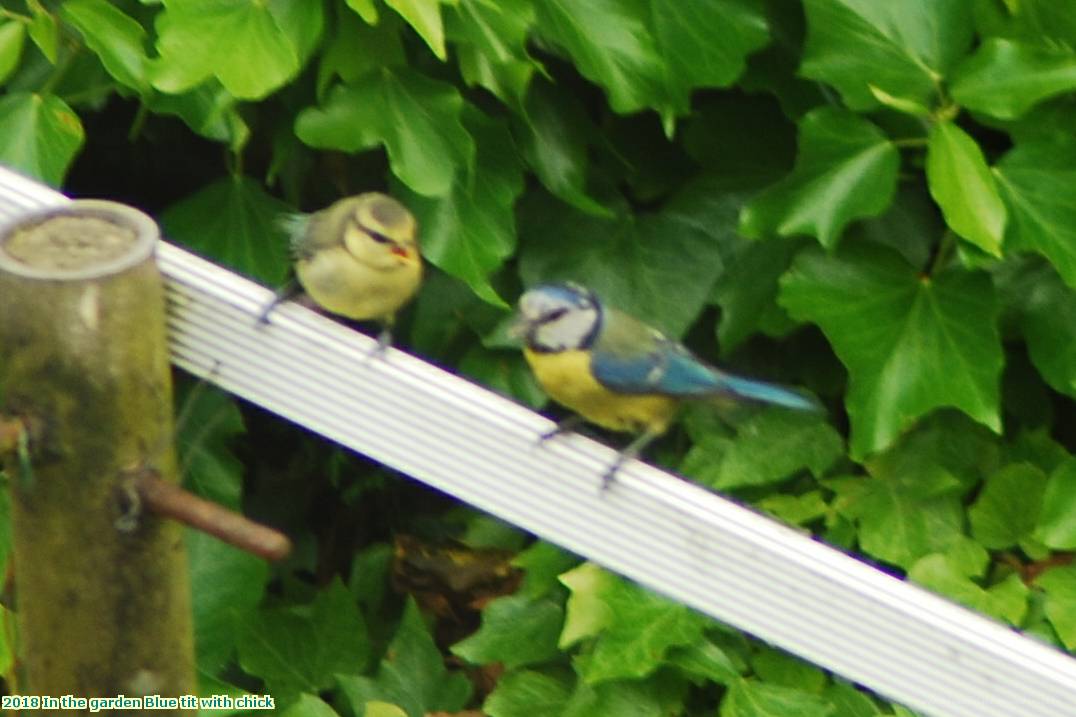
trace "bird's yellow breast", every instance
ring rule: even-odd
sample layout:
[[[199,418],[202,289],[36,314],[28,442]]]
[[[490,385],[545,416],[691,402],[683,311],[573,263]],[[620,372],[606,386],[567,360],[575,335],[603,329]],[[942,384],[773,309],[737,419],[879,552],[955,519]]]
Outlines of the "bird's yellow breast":
[[[524,354],[538,381],[552,399],[577,413],[587,420],[610,430],[632,432],[649,429],[657,433],[664,432],[676,413],[677,403],[675,399],[657,394],[621,394],[610,391],[594,378],[590,368],[590,352],[580,350],[545,353],[525,349]]]
[[[359,263],[342,246],[319,251],[311,257],[297,262],[296,273],[303,288],[318,305],[333,313],[357,320],[388,318],[411,298],[419,286],[422,268],[419,260],[401,261],[399,265],[387,269]]]

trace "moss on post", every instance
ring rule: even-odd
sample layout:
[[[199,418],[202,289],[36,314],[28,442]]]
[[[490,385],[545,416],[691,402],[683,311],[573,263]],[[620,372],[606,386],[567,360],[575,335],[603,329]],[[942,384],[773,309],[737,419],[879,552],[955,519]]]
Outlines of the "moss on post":
[[[157,695],[175,697],[195,692],[187,563],[181,527],[142,511],[132,484],[139,471],[151,470],[171,481],[177,480],[172,440],[172,393],[165,333],[163,288],[154,260],[157,226],[142,213],[110,202],[75,202],[25,219],[0,237],[0,412],[35,427],[31,440],[31,471],[9,456],[5,461],[12,495],[16,599],[23,674],[19,691],[28,695],[95,697]]]

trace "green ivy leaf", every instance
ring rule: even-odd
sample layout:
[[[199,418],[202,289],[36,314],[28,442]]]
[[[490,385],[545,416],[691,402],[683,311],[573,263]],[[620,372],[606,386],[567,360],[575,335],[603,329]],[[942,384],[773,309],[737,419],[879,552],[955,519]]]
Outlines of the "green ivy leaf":
[[[289,266],[286,241],[278,224],[279,215],[292,210],[289,206],[266,193],[257,182],[243,176],[227,176],[168,208],[160,219],[166,235],[235,269],[273,286],[283,283]]]
[[[561,646],[565,647],[586,636],[597,635],[593,648],[581,661],[579,673],[587,683],[626,678],[641,678],[651,673],[661,665],[664,654],[673,647],[694,644],[701,639],[707,620],[685,606],[661,597],[588,563],[563,574],[560,579],[571,591]]]
[[[1000,257],[1006,221],[1006,210],[981,150],[973,138],[952,122],[939,122],[931,128],[927,149],[926,172],[930,192],[942,210],[947,223],[953,231],[988,253]]]
[[[688,113],[690,90],[703,86],[727,86],[742,74],[748,55],[766,44],[769,34],[765,16],[757,7],[742,0],[720,0],[704,3],[681,3],[674,0],[640,0],[573,3],[562,0],[535,0],[537,23],[541,36],[564,48],[582,75],[605,88],[612,110],[624,114],[650,108],[661,114],[667,136],[672,134],[674,116]]]
[[[189,90],[213,75],[233,95],[241,99],[260,99],[292,79],[300,70],[300,39],[311,27],[320,28],[322,21],[322,3],[300,3],[305,11],[297,15],[290,10],[297,0],[287,0],[283,3],[237,3],[230,0],[171,0],[157,19],[157,47],[160,57],[152,66],[151,77],[154,87],[170,94]],[[282,13],[282,18],[275,17],[275,12]],[[293,23],[294,18],[302,21],[297,25]]]
[[[442,656],[429,633],[413,600],[408,598],[400,624],[381,661],[375,678],[354,676],[357,670],[340,671],[337,680],[354,713],[362,714],[363,705],[372,700],[389,702],[405,709],[409,717],[421,717],[435,711],[453,712],[463,708],[471,694],[471,684],[463,674],[446,670]]]
[[[529,547],[522,551],[511,561],[512,565],[525,571],[525,578],[518,592],[535,598],[547,595],[552,591],[560,593],[563,589],[558,576],[579,564],[579,558],[550,543],[542,541],[536,541]]]
[[[976,28],[981,36],[994,35],[1021,39],[1048,40],[1052,44],[1076,47],[1076,19],[1066,6],[1053,0],[1020,0],[1018,4],[1007,0],[1001,3],[975,3]]]
[[[960,499],[961,483],[944,469],[921,473],[899,469],[910,461],[900,460],[892,464],[869,467],[873,476],[862,479],[851,479],[834,484],[838,497],[833,506],[836,510],[857,522],[859,545],[864,552],[878,559],[906,568],[925,555],[946,550],[963,538],[964,512]],[[905,453],[908,449],[906,445],[895,447],[891,452]]]
[[[723,649],[709,640],[704,639],[686,646],[670,648],[666,658],[667,662],[684,670],[690,675],[695,675],[722,685],[726,685],[738,678],[741,671]]]
[[[856,228],[855,237],[887,246],[901,253],[909,263],[915,266],[926,267],[932,258],[938,239],[947,229],[925,185],[911,186],[906,183],[900,187],[894,200],[887,211],[878,217],[862,221]]]
[[[281,717],[338,717],[338,713],[327,703],[319,697],[311,694],[303,693],[290,705],[285,709],[280,711]],[[394,713],[368,708],[363,717],[397,717]],[[406,717],[401,710],[400,715]]]
[[[27,0],[27,6],[31,13],[31,21],[28,27],[28,33],[40,51],[53,65],[57,64],[60,41],[60,28],[55,16],[46,8],[42,5],[40,0]]]
[[[1062,140],[1044,140],[1018,146],[1003,157],[994,170],[998,185],[1009,208],[1010,224],[1007,246],[1011,249],[1026,249],[1036,251],[1047,258],[1070,287],[1076,288],[1076,205],[1070,200],[1076,191],[1076,141],[1066,138]]]
[[[1037,578],[1034,584],[1045,593],[1045,610],[1047,618],[1068,651],[1076,649],[1076,568],[1067,566],[1049,569]]]
[[[897,444],[882,453],[870,456],[865,462],[868,472],[875,476],[900,481],[911,481],[910,485],[922,486],[919,495],[933,495],[957,490],[961,492],[972,489],[996,471],[1002,463],[997,436],[962,413],[954,410],[942,410],[931,414],[918,422],[914,429],[903,435]]]
[[[527,45],[529,32],[534,23],[534,8],[530,0],[496,4],[480,0],[459,0],[452,8],[446,18],[446,34],[454,41],[462,75],[469,85],[478,85],[487,88],[508,105],[517,107],[521,105],[535,71],[540,70],[540,65],[528,56]]]
[[[567,647],[585,638],[595,636],[612,622],[612,612],[606,607],[603,596],[615,588],[616,576],[593,563],[585,562],[559,576],[559,581],[569,589],[570,595],[567,602],[565,623],[560,639],[560,647]]]
[[[476,334],[482,337],[506,317],[504,312],[477,297],[471,289],[461,281],[434,268],[425,274],[422,287],[412,304],[408,332],[409,346],[417,353],[438,360],[448,356],[457,356],[462,347],[474,346]],[[491,349],[510,348],[518,355],[518,341],[505,346],[489,344]],[[499,361],[501,356],[479,359],[479,363]],[[500,369],[490,369],[492,374]]]
[[[512,595],[494,600],[483,609],[481,627],[470,636],[451,647],[453,653],[473,664],[500,662],[508,669],[549,661],[558,655],[558,641],[564,618],[564,608],[561,600],[550,596],[535,598],[524,595]]]
[[[209,139],[224,143],[236,153],[246,145],[252,134],[241,114],[238,101],[215,80],[207,80],[196,88],[185,93],[172,95],[156,93],[148,100],[148,105],[155,113],[177,115],[194,132]]]
[[[538,81],[531,84],[523,103],[523,120],[517,123],[519,150],[542,184],[554,195],[583,212],[598,216],[611,217],[613,212],[587,194],[586,185],[588,165],[588,139],[596,131],[578,100],[551,83]]]
[[[950,90],[954,100],[968,108],[1003,119],[1013,119],[1022,115],[1039,102],[1049,97],[1076,89],[1076,53],[1070,48],[1054,46],[1037,46],[999,37],[987,38],[974,54],[959,66],[953,76]]]
[[[815,476],[821,476],[844,452],[841,437],[822,417],[777,409],[758,411],[736,426],[735,438],[707,433],[697,436],[681,467],[682,472],[718,490],[727,490],[747,486],[772,484],[784,480],[802,469],[809,469]]]
[[[805,115],[799,125],[799,155],[791,174],[750,201],[740,214],[739,231],[750,238],[773,233],[783,236],[806,234],[816,237],[825,247],[834,248],[847,224],[856,219],[878,215],[888,207],[894,195],[899,164],[899,153],[878,128],[868,121],[847,111],[821,107]]]
[[[988,478],[976,500],[969,509],[968,514],[973,537],[987,548],[999,550],[1013,547],[1031,535],[1037,525],[1043,505],[1043,497],[1046,485],[1046,476],[1036,467],[1029,464],[1014,464],[1003,468]]]
[[[238,405],[230,395],[216,388],[207,388],[202,384],[197,384],[187,391],[181,404],[176,426],[176,438],[184,484],[199,495],[237,511],[241,509],[240,501],[241,497],[243,465],[230,448],[233,442],[246,431]]]
[[[964,513],[957,495],[921,496],[915,488],[882,480],[871,480],[864,488],[844,509],[856,519],[859,526],[858,540],[863,551],[878,559],[907,569],[923,555],[945,549],[962,535]]]
[[[469,178],[475,163],[475,143],[460,120],[464,101],[454,86],[430,79],[408,68],[400,67],[375,71],[350,84],[335,87],[324,104],[303,110],[296,119],[295,131],[301,140],[312,147],[353,152],[385,145],[394,174],[416,193],[428,196],[444,196],[450,192],[457,172]]]
[[[497,680],[495,687],[482,705],[483,714],[493,717],[563,717],[565,707],[571,694],[571,685],[566,676],[531,670],[520,670],[507,673]]]
[[[379,22],[379,14],[374,0],[345,0],[348,7],[355,11],[360,18],[368,25],[377,25]]]
[[[21,57],[26,35],[26,24],[16,21],[0,22],[0,83],[6,81],[18,65]]]
[[[828,681],[828,677],[821,669],[784,652],[771,647],[764,647],[751,657],[751,665],[756,676],[765,682],[772,684],[798,688],[815,693],[822,692]]]
[[[1052,473],[1068,461],[1070,457],[1069,451],[1051,436],[1048,428],[1040,427],[1033,429],[1024,429],[1019,432],[1006,447],[1004,458],[1007,462],[1027,462],[1037,466],[1045,472]]]
[[[263,595],[268,578],[268,568],[264,561],[196,530],[187,530],[186,537],[189,560],[194,631],[199,670],[216,675],[232,658],[241,629],[252,617]]]
[[[714,296],[722,311],[717,328],[717,335],[722,355],[727,355],[758,331],[768,332],[771,327],[782,327],[788,331],[794,324],[785,311],[777,304],[778,280],[788,268],[796,252],[802,248],[802,241],[776,238],[770,240],[746,242],[739,248],[717,285]]]
[[[966,573],[946,554],[931,554],[917,561],[908,572],[909,579],[971,608],[1017,626],[1021,624],[1027,611],[1029,590],[1015,573],[989,589],[984,589],[971,578],[981,578],[983,572]]]
[[[268,6],[277,25],[285,34],[298,55],[300,67],[306,63],[314,53],[320,50],[323,33],[325,28],[324,3],[304,0],[273,0]]]
[[[317,97],[322,101],[333,79],[338,76],[347,83],[359,81],[365,76],[383,67],[406,65],[406,60],[400,30],[404,23],[397,15],[388,15],[376,28],[370,26],[353,13],[341,13],[325,46],[318,65],[317,76]]]
[[[610,107],[616,112],[626,114],[649,108],[657,110],[666,120],[688,110],[686,93],[676,98],[669,96],[665,83],[665,66],[650,28],[652,20],[645,0],[594,0],[582,3],[559,0],[535,0],[537,28],[541,36],[564,48],[582,75],[604,88],[607,93]]]
[[[1052,471],[1046,483],[1042,503],[1042,508],[1035,534],[1036,538],[1050,548],[1058,550],[1069,550],[1076,549],[1076,459],[1071,457]]]
[[[830,717],[834,707],[817,694],[804,690],[752,680],[739,679],[731,683],[722,701],[720,711],[721,717],[771,717],[775,715],[795,715],[799,717]]]
[[[1013,573],[997,584],[990,586],[987,590],[987,601],[984,606],[980,608],[982,612],[1007,622],[1016,627],[1023,627],[1029,610],[1029,601],[1032,593],[1020,575]]]
[[[424,256],[441,269],[466,282],[479,297],[496,306],[508,308],[490,284],[491,277],[516,250],[515,202],[523,190],[523,175],[510,134],[502,122],[492,120],[478,110],[468,107],[463,116],[465,126],[477,147],[474,176],[456,175],[450,192],[446,196],[426,197],[410,192],[400,197],[419,219]]]
[[[25,173],[53,186],[61,185],[71,163],[82,146],[85,137],[81,120],[60,97],[22,92],[12,92],[0,98],[0,163]]]
[[[813,321],[819,325],[851,376],[846,404],[852,424],[851,453],[856,459],[885,448],[915,419],[941,406],[954,406],[995,431],[1000,431],[999,384],[1003,359],[997,325],[997,308],[992,287],[987,276],[954,268],[930,277],[921,276],[896,253],[880,246],[856,245],[834,256],[815,250],[801,253],[781,282],[780,302],[795,318]]]
[[[997,466],[998,456],[995,436],[957,411],[942,411],[930,415],[886,452],[871,456],[864,463],[871,477],[827,482],[839,495],[832,505],[839,513],[857,521],[859,544],[866,553],[887,562],[909,568],[920,558],[931,553],[951,552],[970,542],[963,534],[966,520],[961,496]],[[985,554],[981,547],[971,542],[971,547]]]
[[[444,38],[444,29],[440,12],[440,6],[441,0],[385,0],[386,4],[402,16],[423,39],[439,60],[446,61]]]
[[[459,372],[480,382],[490,389],[515,398],[537,410],[547,403],[548,398],[536,380],[534,374],[519,351],[490,350],[482,346],[473,346],[461,359],[458,366]]]
[[[378,701],[369,701],[364,706],[364,710],[363,717],[409,717],[403,709],[396,705],[390,703]],[[333,711],[333,715],[338,714]]]
[[[890,96],[928,107],[934,100],[940,81],[970,46],[973,36],[973,26],[969,4],[963,0],[938,0],[927,5],[909,1],[877,3],[870,0],[805,0],[808,31],[800,74],[830,84],[839,90],[846,104],[853,110],[871,110],[880,104],[871,87],[876,88]]]
[[[145,95],[149,88],[146,76],[144,43],[145,32],[139,23],[106,0],[71,0],[60,5],[60,16],[81,32],[87,45],[100,59],[109,74],[119,82]]]
[[[371,647],[364,622],[353,597],[337,577],[329,586],[318,593],[308,609],[290,608],[266,608],[249,621],[238,643],[240,665],[247,673],[262,678],[275,697],[303,692],[318,692],[332,686],[335,673],[346,675],[362,673],[371,657]]]
[[[607,302],[674,336],[680,336],[700,312],[711,294],[711,288],[723,267],[725,247],[737,240],[730,226],[740,203],[737,197],[712,193],[697,193],[689,186],[667,203],[663,211],[639,216],[621,215],[611,220],[586,215],[562,204],[543,193],[531,193],[520,200],[520,274],[526,286],[569,278],[593,288]]]
[[[830,508],[820,491],[814,490],[800,495],[776,494],[768,496],[754,503],[756,507],[791,525],[805,525],[826,516],[830,513]]]
[[[1027,286],[1020,324],[1027,342],[1028,351],[1035,366],[1050,386],[1060,392],[1076,398],[1076,290],[1065,285],[1048,264],[1035,271],[1033,283]]]
[[[687,155],[708,170],[719,173],[737,189],[754,190],[776,181],[787,174],[793,165],[796,154],[796,125],[785,117],[775,99],[764,94],[740,95],[721,94],[700,96],[680,136],[680,144]],[[753,127],[753,132],[743,132],[745,126]]]
[[[709,2],[682,2],[678,0],[650,0],[654,36],[672,96],[700,86],[724,87],[733,83],[745,70],[747,56],[766,45],[770,40],[767,16],[758,4],[747,0],[713,0]]]
[[[836,708],[830,717],[879,717],[881,713],[873,700],[868,695],[849,684],[842,682],[833,682],[823,690],[821,696]]]
[[[666,672],[643,680],[620,680],[593,684],[578,682],[560,717],[632,716],[645,717],[655,717],[684,714],[686,685],[685,680],[676,674]]]

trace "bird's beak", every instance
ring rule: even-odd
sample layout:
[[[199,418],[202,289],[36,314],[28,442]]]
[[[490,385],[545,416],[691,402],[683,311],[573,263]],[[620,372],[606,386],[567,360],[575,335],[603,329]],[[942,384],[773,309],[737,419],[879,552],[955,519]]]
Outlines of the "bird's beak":
[[[410,247],[395,245],[390,248],[390,253],[408,261],[413,261],[415,257],[415,252]]]
[[[529,323],[526,318],[521,314],[516,314],[513,321],[509,325],[506,332],[508,336],[514,339],[519,339],[525,336],[529,327]]]

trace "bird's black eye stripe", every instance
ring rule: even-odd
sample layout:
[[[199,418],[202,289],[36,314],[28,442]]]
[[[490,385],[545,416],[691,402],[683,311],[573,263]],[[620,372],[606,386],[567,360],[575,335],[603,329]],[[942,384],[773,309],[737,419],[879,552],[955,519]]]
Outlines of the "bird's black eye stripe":
[[[367,229],[365,230],[374,241],[381,244],[389,244],[394,242],[390,239],[381,233]]]
[[[562,307],[553,310],[543,316],[543,321],[547,322],[554,321],[562,317],[566,314],[568,310]]]

